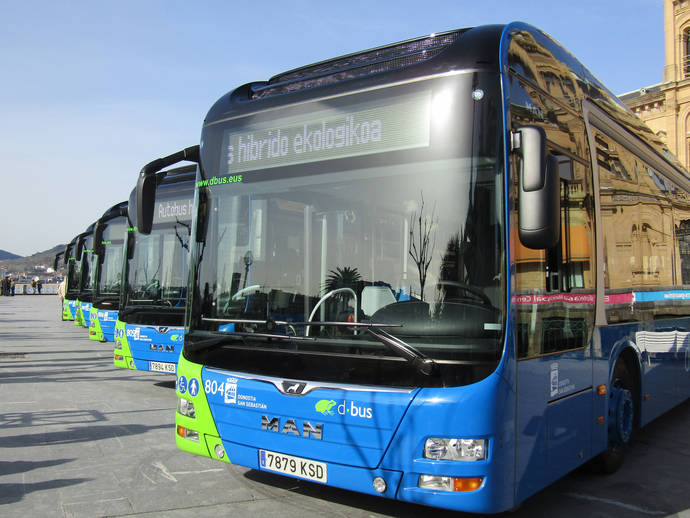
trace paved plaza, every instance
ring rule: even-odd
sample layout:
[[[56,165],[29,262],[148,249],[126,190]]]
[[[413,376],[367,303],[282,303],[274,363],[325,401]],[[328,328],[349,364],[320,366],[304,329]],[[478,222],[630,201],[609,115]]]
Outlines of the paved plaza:
[[[113,368],[112,344],[88,341],[87,330],[60,320],[60,306],[56,296],[0,297],[0,514],[3,518],[133,516],[160,517],[311,517],[468,516],[363,495],[220,463],[176,450],[174,438],[174,377]],[[685,403],[640,432],[622,470],[612,476],[597,476],[582,468],[527,501],[509,517],[690,517],[690,402]]]

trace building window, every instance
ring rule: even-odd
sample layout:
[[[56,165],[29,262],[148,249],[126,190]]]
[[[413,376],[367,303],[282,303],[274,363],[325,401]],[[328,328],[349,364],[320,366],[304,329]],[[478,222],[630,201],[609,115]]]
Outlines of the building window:
[[[683,62],[683,77],[686,78],[690,77],[690,28],[686,28],[683,32],[682,46]]]

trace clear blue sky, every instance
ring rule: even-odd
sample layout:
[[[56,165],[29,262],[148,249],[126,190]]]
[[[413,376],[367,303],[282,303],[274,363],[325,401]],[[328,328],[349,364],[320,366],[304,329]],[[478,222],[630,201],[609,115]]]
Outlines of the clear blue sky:
[[[150,160],[198,143],[202,121],[210,105],[224,93],[244,83],[266,79],[279,72],[332,57],[435,32],[483,24],[521,20],[541,28],[566,47],[616,94],[661,82],[664,63],[663,0],[423,0],[350,0],[346,1],[264,0],[260,2],[225,0],[132,0],[94,1],[0,0],[0,249],[26,256],[69,241],[111,206],[127,198],[141,167]]]

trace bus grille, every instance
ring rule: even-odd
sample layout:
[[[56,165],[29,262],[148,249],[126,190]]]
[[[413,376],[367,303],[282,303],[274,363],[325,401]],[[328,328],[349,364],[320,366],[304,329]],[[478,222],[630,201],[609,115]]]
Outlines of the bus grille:
[[[253,86],[251,99],[259,99],[325,85],[359,77],[400,69],[431,59],[457,40],[466,29],[426,37],[330,60],[287,72],[273,77],[266,83]]]

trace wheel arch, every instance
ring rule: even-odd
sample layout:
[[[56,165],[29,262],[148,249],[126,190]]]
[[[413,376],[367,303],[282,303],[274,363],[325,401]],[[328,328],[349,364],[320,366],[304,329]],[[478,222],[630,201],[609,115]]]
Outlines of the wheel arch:
[[[634,427],[639,428],[641,423],[640,418],[642,386],[642,366],[641,355],[638,349],[632,343],[628,342],[615,350],[609,365],[609,378],[608,383],[610,388],[613,381],[612,376],[618,361],[624,361],[628,371],[632,377],[633,388],[633,400],[635,411]]]

